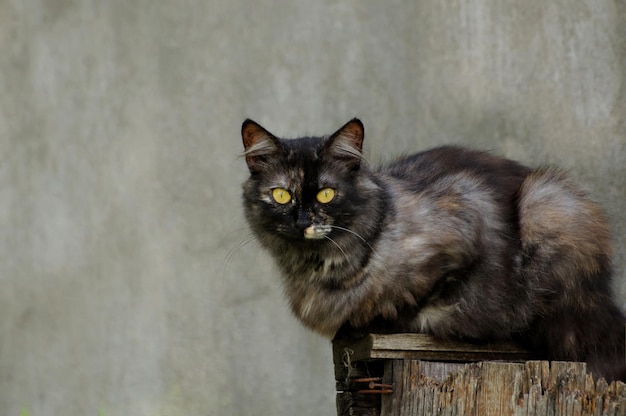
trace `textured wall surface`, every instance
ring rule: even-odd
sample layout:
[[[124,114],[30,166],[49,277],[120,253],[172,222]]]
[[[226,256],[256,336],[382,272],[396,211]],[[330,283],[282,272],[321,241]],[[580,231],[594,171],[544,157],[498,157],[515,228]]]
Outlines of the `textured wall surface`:
[[[96,1],[0,0],[0,415],[256,415],[330,415],[335,412],[330,343],[302,328],[289,313],[272,265],[251,239],[241,216],[240,185],[248,173],[241,158],[240,125],[245,117],[253,118],[278,135],[328,134],[355,115],[366,123],[366,150],[372,162],[450,141],[485,148],[530,164],[556,163],[570,170],[610,214],[617,248],[616,290],[626,307],[626,44],[626,4],[620,0],[546,0],[338,1],[295,2],[274,0]]]

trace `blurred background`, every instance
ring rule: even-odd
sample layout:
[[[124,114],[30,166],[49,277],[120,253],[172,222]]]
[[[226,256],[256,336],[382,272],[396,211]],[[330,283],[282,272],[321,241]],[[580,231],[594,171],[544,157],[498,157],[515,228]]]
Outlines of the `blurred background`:
[[[248,172],[241,154],[240,125],[247,116],[281,137],[330,133],[357,115],[366,125],[366,154],[373,163],[447,142],[488,149],[531,165],[556,164],[569,170],[607,210],[613,227],[617,254],[615,287],[621,306],[626,306],[626,5],[622,0],[481,0],[399,1],[163,0],[0,0],[0,415],[335,415],[331,343],[301,327],[288,311],[274,266],[253,240],[243,221],[240,192]]]

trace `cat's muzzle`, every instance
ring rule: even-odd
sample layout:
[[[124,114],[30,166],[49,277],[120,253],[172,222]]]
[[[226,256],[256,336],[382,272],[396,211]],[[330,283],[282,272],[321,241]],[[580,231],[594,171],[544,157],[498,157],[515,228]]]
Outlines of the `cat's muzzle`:
[[[331,231],[332,227],[327,225],[310,225],[304,229],[303,233],[305,239],[321,239],[325,238],[327,234]]]

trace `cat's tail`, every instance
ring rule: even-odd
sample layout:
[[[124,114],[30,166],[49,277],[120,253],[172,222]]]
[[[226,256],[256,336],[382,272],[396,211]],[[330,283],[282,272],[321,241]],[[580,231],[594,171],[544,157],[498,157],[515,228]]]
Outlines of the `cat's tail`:
[[[529,336],[532,344],[552,359],[587,361],[593,371],[611,379],[623,379],[626,375],[625,352],[625,317],[612,298],[611,271],[612,250],[610,233],[607,220],[599,206],[588,198],[583,190],[562,172],[551,169],[540,169],[531,173],[522,184],[518,199],[520,234],[522,247],[521,270],[527,283],[536,317]]]

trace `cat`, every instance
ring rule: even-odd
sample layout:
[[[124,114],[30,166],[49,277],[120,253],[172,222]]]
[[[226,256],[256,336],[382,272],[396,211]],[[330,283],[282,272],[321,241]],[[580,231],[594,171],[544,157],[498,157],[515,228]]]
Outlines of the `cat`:
[[[287,140],[276,137],[254,121],[246,120],[242,126],[243,151],[250,175],[243,187],[244,214],[256,239],[271,254],[281,272],[285,293],[294,314],[308,327],[329,339],[371,332],[407,332],[428,333],[439,338],[483,342],[495,340],[516,340],[547,359],[587,361],[593,373],[611,379],[625,379],[625,317],[611,296],[611,236],[604,213],[564,172],[553,168],[533,169],[489,153],[453,146],[442,146],[404,157],[377,168],[370,167],[361,154],[365,127],[355,118],[331,135]]]

